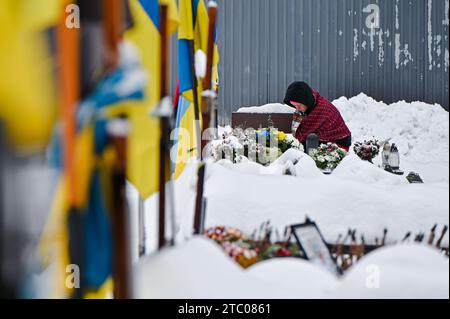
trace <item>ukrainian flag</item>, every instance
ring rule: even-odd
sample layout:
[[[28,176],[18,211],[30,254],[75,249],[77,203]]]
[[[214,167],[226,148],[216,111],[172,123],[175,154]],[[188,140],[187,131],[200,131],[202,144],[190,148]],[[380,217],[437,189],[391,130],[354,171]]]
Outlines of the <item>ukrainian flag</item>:
[[[176,154],[172,154],[172,158],[174,165],[174,175],[175,179],[179,177],[183,171],[188,160],[193,157],[198,156],[200,145],[197,145],[197,140],[195,108],[194,99],[194,85],[193,81],[195,76],[192,72],[193,58],[192,45],[194,48],[194,52],[201,50],[206,54],[207,49],[208,31],[208,25],[209,21],[206,6],[204,0],[180,0],[179,6],[180,18],[179,35],[178,33],[179,67],[180,99],[177,110],[176,125],[176,138],[174,144],[174,150],[176,150]],[[200,81],[198,81],[197,90],[197,99],[199,107],[199,113],[201,113],[201,93],[202,89]]]
[[[46,146],[51,135],[52,125],[56,117],[56,104],[53,72],[53,61],[50,55],[48,39],[44,33],[45,29],[55,25],[61,16],[63,0],[47,0],[43,1],[29,0],[0,0],[0,119],[5,123],[8,140],[16,149],[28,151],[39,150]]]
[[[50,298],[63,298],[75,295],[75,291],[71,284],[71,275],[67,267],[74,264],[73,254],[81,253],[78,266],[80,287],[83,288],[81,298],[105,298],[111,296],[113,287],[112,276],[112,257],[113,253],[110,214],[112,207],[112,191],[111,187],[112,173],[115,158],[114,149],[107,145],[105,121],[101,120],[89,124],[79,130],[76,140],[75,152],[78,160],[76,173],[79,178],[77,185],[79,199],[80,219],[70,213],[67,179],[65,175],[61,176],[50,213],[50,218],[47,224],[40,243],[40,252],[44,266],[54,266],[54,284]]]
[[[115,151],[110,145],[106,128],[110,110],[120,106],[126,101],[142,100],[144,96],[144,88],[146,84],[139,64],[123,65],[107,77],[97,86],[95,91],[77,107],[77,134],[75,144],[75,157],[77,182],[75,186],[76,192],[76,207],[81,211],[71,214],[69,204],[66,184],[68,179],[62,175],[56,194],[49,221],[47,225],[40,245],[41,255],[45,257],[44,264],[56,264],[56,283],[52,297],[61,297],[73,295],[75,291],[66,281],[71,278],[66,272],[66,267],[74,262],[74,254],[78,254],[80,274],[80,282],[82,289],[82,298],[104,298],[112,295],[112,260],[113,252],[110,219],[110,213],[112,209],[112,172],[116,157]],[[61,163],[58,160],[60,147],[56,147],[54,155],[56,159],[54,163]],[[135,86],[131,87],[122,84],[129,83],[129,79],[135,79]],[[56,144],[61,144],[56,135]],[[136,81],[137,78],[141,79],[139,85]]]
[[[171,33],[175,32],[178,24],[178,15],[175,0],[128,0],[134,24],[126,33],[124,38],[136,44],[140,52],[141,60],[148,75],[149,82],[145,92],[146,96],[144,102],[132,106],[128,114],[132,129],[129,138],[128,161],[128,179],[137,189],[144,200],[159,190],[159,159],[160,125],[158,118],[152,118],[150,114],[160,101],[160,65],[161,61],[160,52],[161,39],[160,34],[160,5],[165,4],[169,6],[169,29]]]

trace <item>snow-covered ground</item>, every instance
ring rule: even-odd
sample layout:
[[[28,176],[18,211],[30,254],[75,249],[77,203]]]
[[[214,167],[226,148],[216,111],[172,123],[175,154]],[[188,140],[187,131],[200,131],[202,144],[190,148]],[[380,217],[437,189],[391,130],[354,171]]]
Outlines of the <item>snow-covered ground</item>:
[[[206,227],[224,225],[238,228],[249,235],[263,222],[270,220],[273,225],[281,229],[288,225],[303,222],[307,216],[316,221],[327,241],[333,242],[350,228],[364,234],[367,242],[373,242],[376,237],[381,238],[384,228],[388,229],[388,242],[400,241],[407,232],[428,232],[436,223],[441,226],[449,224],[449,114],[442,107],[418,102],[413,103],[399,102],[388,106],[361,94],[351,99],[341,98],[333,102],[339,109],[353,134],[353,141],[376,138],[382,140],[389,138],[398,145],[401,155],[401,168],[406,172],[415,171],[421,175],[426,184],[409,184],[403,176],[392,175],[379,168],[380,158],[375,159],[374,164],[362,161],[354,154],[349,154],[331,176],[322,175],[308,155],[292,150],[267,168],[252,162],[238,164],[222,161],[208,165],[205,192],[207,200]],[[360,297],[419,297],[418,293],[409,295],[401,291],[402,284],[415,276],[420,278],[432,271],[438,275],[420,284],[433,286],[435,291],[424,296],[443,296],[442,287],[446,288],[448,297],[448,261],[432,264],[424,268],[413,266],[417,262],[419,266],[422,259],[431,260],[427,248],[412,246],[418,249],[404,248],[406,257],[390,258],[397,254],[386,252],[384,260],[388,265],[390,260],[397,272],[405,271],[409,274],[395,280],[396,272],[389,272],[389,289],[376,291],[380,294],[363,293]],[[191,237],[194,205],[196,176],[196,164],[189,164],[175,185],[176,211],[178,227],[177,240],[182,242]],[[187,261],[194,252],[179,260],[168,252],[148,260],[148,269],[159,269],[157,261],[167,257],[169,261],[158,261],[160,265],[172,263],[179,264],[167,270],[168,278],[179,275],[179,287],[191,276]],[[302,272],[306,266],[295,260],[285,265],[283,261],[274,261],[264,265],[257,265],[252,272],[257,279],[263,277],[267,267],[267,278],[273,281],[273,269],[289,269],[296,276],[303,276]],[[155,250],[157,225],[156,209],[157,201],[154,196],[145,202],[148,253]],[[363,276],[365,269],[362,261],[344,280],[346,286],[331,293],[329,297],[359,297],[352,292],[352,276]],[[187,297],[206,296],[237,297],[226,293],[217,295],[208,290],[197,294],[187,290],[180,294],[170,293],[170,286],[167,294],[143,293],[143,296],[174,296]],[[259,285],[252,282],[254,297],[277,297],[283,294],[277,290],[267,288],[268,294],[260,293]],[[287,162],[294,159],[299,160],[295,166],[296,176],[282,175]],[[130,185],[128,194],[133,204],[132,211],[137,212],[137,194]],[[213,262],[206,258],[202,270],[214,267]],[[277,105],[261,106],[261,110],[277,111]],[[155,286],[153,275],[149,274],[149,286]],[[184,246],[189,247],[189,242],[177,248],[181,254]],[[176,285],[177,280],[173,279],[167,285]],[[305,296],[299,293],[290,296]],[[444,242],[448,245],[448,234]],[[220,277],[221,272],[217,270],[216,275]],[[442,282],[438,285],[440,273]],[[242,294],[246,294],[247,290],[242,289]],[[325,291],[329,285],[324,283]]]
[[[420,245],[402,245],[381,249],[366,256],[342,278],[336,278],[330,273],[306,261],[293,258],[274,259],[262,262],[246,270],[243,269],[230,259],[216,243],[206,238],[196,237],[187,242],[145,258],[137,265],[135,273],[136,298],[214,299],[218,298],[233,299],[277,299],[356,298],[392,298],[438,298],[449,299],[449,263],[447,258],[442,256],[433,249]]]

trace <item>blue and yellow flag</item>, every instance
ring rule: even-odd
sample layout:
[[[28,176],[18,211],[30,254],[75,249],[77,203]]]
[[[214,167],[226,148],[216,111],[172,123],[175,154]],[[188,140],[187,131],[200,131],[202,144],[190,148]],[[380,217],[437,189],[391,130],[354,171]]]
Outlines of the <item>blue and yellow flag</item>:
[[[174,147],[176,154],[172,154],[172,160],[174,164],[174,178],[177,179],[183,171],[188,159],[199,156],[199,145],[197,145],[198,133],[196,127],[201,124],[196,122],[194,96],[194,80],[196,76],[193,72],[194,56],[195,52],[201,50],[206,53],[207,49],[208,31],[208,15],[204,0],[180,0],[179,6],[180,18],[180,23],[178,37],[178,55],[180,92],[180,96],[178,104],[176,120],[176,127]],[[197,98],[199,109],[199,113],[201,113],[201,84],[198,80],[197,89]]]
[[[116,157],[114,149],[110,145],[106,129],[111,109],[118,108],[125,102],[143,100],[146,83],[144,73],[139,64],[131,63],[121,66],[101,82],[90,96],[77,107],[77,134],[75,144],[75,173],[77,177],[77,207],[80,211],[70,213],[69,199],[65,185],[67,181],[66,176],[61,176],[49,220],[43,235],[40,248],[45,264],[54,264],[56,269],[56,284],[52,296],[57,297],[71,296],[75,291],[67,282],[69,275],[66,271],[67,266],[73,264],[73,253],[79,253],[80,284],[84,298],[104,298],[112,295],[112,257],[113,253],[110,214],[112,207],[112,171]],[[57,146],[54,163],[60,163],[57,158],[60,147]],[[127,84],[133,81],[133,87]],[[60,144],[57,137],[55,143]]]
[[[143,102],[132,106],[129,111],[129,118],[132,128],[129,138],[128,159],[128,179],[137,189],[141,197],[145,199],[158,191],[159,185],[159,159],[160,125],[158,118],[152,118],[150,114],[160,101],[160,65],[161,61],[160,52],[160,4],[167,4],[169,8],[169,33],[175,32],[178,24],[178,15],[175,0],[129,0],[130,8],[134,23],[132,28],[126,32],[125,38],[133,43],[138,47],[143,64],[149,80],[145,93],[146,97]]]
[[[48,39],[44,32],[48,28],[55,25],[61,16],[63,1],[55,0],[38,1],[34,0],[1,0],[0,5],[0,120],[5,123],[9,142],[17,149],[27,151],[40,150],[48,144],[53,122],[56,118],[56,104],[53,71],[53,60],[50,55]]]

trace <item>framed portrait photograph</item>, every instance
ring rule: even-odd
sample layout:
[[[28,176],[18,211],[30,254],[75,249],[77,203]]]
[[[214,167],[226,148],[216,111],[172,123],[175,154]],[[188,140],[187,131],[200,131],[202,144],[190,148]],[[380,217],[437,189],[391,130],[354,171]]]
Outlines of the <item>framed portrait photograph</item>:
[[[325,241],[316,224],[310,220],[305,223],[291,226],[291,231],[304,254],[307,260],[317,265],[325,268],[329,271],[338,276],[342,275],[342,272],[335,259],[327,246]]]

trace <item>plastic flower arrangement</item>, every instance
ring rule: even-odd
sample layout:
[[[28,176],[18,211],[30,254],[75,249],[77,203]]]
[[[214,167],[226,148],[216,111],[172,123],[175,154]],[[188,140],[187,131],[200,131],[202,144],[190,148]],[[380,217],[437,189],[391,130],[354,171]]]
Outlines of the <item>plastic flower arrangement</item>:
[[[374,157],[375,158],[379,153],[380,149],[380,145],[379,141],[375,139],[376,140],[372,140],[361,142],[356,142],[353,149],[356,155],[362,159],[362,160],[369,161],[371,164]]]
[[[342,160],[347,154],[347,152],[339,147],[333,143],[324,144],[320,145],[317,149],[313,150],[312,157],[316,163],[317,167],[322,170],[334,170],[339,164]]]

